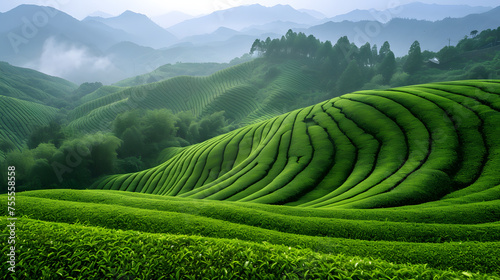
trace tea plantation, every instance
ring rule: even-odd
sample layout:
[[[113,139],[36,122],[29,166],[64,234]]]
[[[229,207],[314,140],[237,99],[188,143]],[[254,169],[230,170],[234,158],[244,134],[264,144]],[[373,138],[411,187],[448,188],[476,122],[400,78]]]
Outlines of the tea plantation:
[[[94,188],[203,199],[248,202],[321,208],[370,208],[404,206],[425,203],[432,205],[481,202],[499,199],[500,173],[500,131],[497,126],[500,120],[500,83],[496,81],[476,81],[467,81],[438,83],[375,91],[359,91],[248,126],[184,149],[160,166],[137,173],[111,176],[94,183]]]
[[[182,148],[161,165],[141,172],[103,177],[88,190],[43,190],[16,193],[16,271],[14,279],[500,279],[500,98],[500,80],[470,80],[419,85],[383,90],[359,91],[241,128],[198,144]],[[96,113],[90,102],[74,112],[74,125],[88,126],[84,111]],[[117,91],[94,101],[114,107],[121,99]],[[7,239],[2,237],[2,271],[6,271]],[[246,112],[240,119],[247,118],[254,109],[249,102],[233,113]],[[0,195],[0,208],[7,209],[7,195]],[[252,91],[232,85],[225,92]],[[9,229],[4,227],[0,235],[9,236]],[[219,103],[232,102],[228,94]],[[12,275],[2,274],[2,279],[11,279]]]

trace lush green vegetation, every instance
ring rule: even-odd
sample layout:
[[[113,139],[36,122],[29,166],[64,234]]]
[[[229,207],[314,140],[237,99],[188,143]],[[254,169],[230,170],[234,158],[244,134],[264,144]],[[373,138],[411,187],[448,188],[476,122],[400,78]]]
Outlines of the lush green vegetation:
[[[97,94],[92,93],[82,98],[85,102],[68,113],[69,128],[90,133],[110,129],[113,121],[119,114],[135,109],[169,109],[175,114],[182,112],[190,111],[197,120],[220,111],[225,111],[225,117],[231,127],[238,127],[248,123],[254,123],[260,120],[287,112],[303,106],[298,102],[306,99],[308,104],[312,104],[312,99],[316,102],[326,98],[327,94],[316,85],[321,84],[319,78],[315,76],[313,65],[304,60],[286,60],[282,59],[270,61],[260,59],[234,66],[205,77],[181,76],[155,83],[134,87],[117,89],[113,87],[104,87],[105,92]]]
[[[0,95],[7,96],[27,101],[35,102],[54,107],[59,108],[67,104],[63,100],[69,92],[71,92],[78,87],[72,83],[60,78],[49,76],[30,69],[15,67],[5,62],[0,62]]]
[[[403,218],[399,209],[349,210],[314,209],[235,202],[219,202],[111,191],[46,190],[19,193],[16,200],[20,205],[17,233],[23,247],[17,274],[22,280],[22,275],[45,277],[73,277],[77,279],[92,277],[158,278],[162,277],[193,277],[198,280],[211,275],[228,279],[244,279],[250,277],[267,277],[271,279],[279,275],[294,279],[312,279],[330,277],[334,279],[366,279],[395,277],[399,279],[447,279],[451,278],[498,279],[499,265],[497,256],[499,248],[498,223],[490,223],[488,219],[498,219],[498,205],[489,202],[466,205],[462,207],[431,207],[404,211],[406,222],[395,222]],[[461,210],[472,210],[497,214],[487,218],[476,215],[462,216],[455,223],[440,211],[457,214]],[[1,199],[1,206],[6,206],[6,199]]]
[[[409,205],[433,201],[443,197],[476,201],[500,199],[495,190],[500,184],[500,180],[492,174],[500,172],[496,152],[500,148],[499,133],[494,124],[499,119],[498,104],[500,84],[497,80],[452,82],[403,87],[389,90],[363,91],[352,93],[219,136],[202,143],[186,147],[164,163],[154,168],[135,173],[106,177],[94,184],[94,188],[119,190],[184,197],[321,207],[366,208]],[[489,197],[473,198],[482,192],[489,192]]]
[[[4,159],[8,152],[19,151],[26,145],[28,138],[33,131],[42,126],[45,126],[58,117],[58,110],[55,108],[32,102],[26,101],[11,97],[0,95],[0,159]]]
[[[495,80],[471,80],[418,85],[391,89],[354,92],[226,133],[191,146],[167,149],[159,156],[167,161],[156,167],[135,173],[102,177],[93,187],[110,190],[43,190],[16,193],[17,236],[20,245],[16,277],[69,278],[109,277],[118,279],[176,277],[237,279],[286,277],[294,279],[310,278],[353,279],[393,278],[404,279],[498,279],[500,271],[498,255],[500,251],[499,162],[500,137],[495,125],[500,119],[500,82]],[[40,189],[59,174],[64,184],[77,185],[107,173],[114,173],[125,155],[131,164],[131,158],[142,154],[159,152],[162,143],[192,137],[193,131],[201,132],[204,126],[191,115],[163,110],[137,110],[118,115],[112,125],[112,134],[97,133],[76,138],[67,137],[64,130],[52,123],[52,129],[41,129],[30,138],[36,148],[8,155],[7,164],[31,171],[17,173],[15,181],[37,183]],[[52,177],[48,162],[65,162]],[[0,208],[7,209],[7,195],[0,195]],[[57,135],[61,140],[56,144],[42,142]]]
[[[498,279],[500,243],[500,130],[500,99],[499,60],[496,29],[470,33],[471,37],[435,53],[422,51],[416,40],[405,57],[395,58],[387,41],[378,49],[367,44],[358,48],[345,37],[333,44],[290,31],[280,39],[255,42],[251,49],[261,57],[204,76],[177,76],[181,73],[193,75],[209,74],[221,65],[208,65],[195,74],[191,65],[169,65],[111,87],[96,83],[73,84],[1,63],[0,71],[8,73],[0,78],[0,146],[1,170],[16,166],[16,205],[18,245],[17,279],[78,279],[101,278],[124,279],[214,279],[303,279]],[[495,78],[488,80],[469,80],[403,86],[426,81]],[[7,195],[0,195],[0,208],[7,209]],[[93,190],[40,190],[57,188],[89,188]],[[2,245],[2,259],[9,247]],[[0,180],[5,181],[6,173],[0,173]],[[1,236],[10,234],[4,227]]]
[[[123,80],[114,84],[115,86],[124,87],[135,86],[152,83],[179,76],[207,76],[224,69],[249,60],[252,58],[243,56],[245,57],[235,59],[229,63],[183,63],[167,64],[160,67],[149,73]]]
[[[357,46],[346,37],[339,38],[335,44],[329,41],[321,42],[312,35],[307,36],[303,33],[296,33],[291,30],[279,39],[256,40],[251,48],[251,52],[269,58],[283,57],[292,58],[306,57],[316,62],[316,67],[323,70],[321,74],[330,76],[325,78],[331,88],[335,88],[337,93],[345,93],[360,89],[368,89],[383,88],[434,82],[467,79],[500,79],[500,50],[499,45],[500,27],[494,30],[489,29],[481,31],[474,30],[470,32],[470,37],[464,34],[464,38],[455,46],[446,46],[436,53],[421,49],[419,41],[415,41],[409,48],[408,55],[396,58],[390,48],[390,42],[386,42],[378,49],[377,45],[366,44],[362,46]]]
[[[6,159],[6,152],[36,147],[30,139],[39,138],[44,143],[54,143],[57,149],[62,138],[54,134],[55,139],[42,139],[40,131],[46,129],[54,119],[61,127],[66,139],[77,138],[87,133],[108,132],[112,131],[115,118],[132,110],[157,110],[168,109],[173,113],[176,132],[170,140],[155,144],[144,150],[138,149],[147,156],[128,158],[119,152],[118,156],[121,161],[113,172],[130,172],[150,167],[162,161],[163,157],[155,158],[150,156],[165,148],[180,147],[199,142],[224,132],[261,121],[359,89],[385,89],[389,87],[431,82],[475,78],[499,78],[500,55],[495,40],[500,30],[473,31],[456,46],[445,47],[437,53],[422,50],[417,40],[410,46],[408,55],[400,58],[393,58],[389,42],[384,43],[380,48],[367,44],[357,47],[345,37],[341,38],[334,44],[328,41],[322,43],[314,37],[290,31],[280,39],[256,41],[250,50],[262,56],[250,62],[241,63],[251,58],[247,55],[229,63],[224,70],[202,77],[177,76],[181,74],[198,75],[209,74],[222,65],[208,64],[202,65],[184,64],[166,65],[147,75],[134,78],[141,87],[128,80],[124,84],[132,87],[104,86],[100,83],[85,83],[77,87],[71,83],[30,70],[11,66],[5,63],[1,64],[2,78],[2,95],[44,104],[52,108],[60,108],[57,113],[44,116],[39,120],[20,121],[27,129],[21,133],[11,131],[2,126],[4,132],[0,140],[0,159]],[[210,119],[222,119],[214,116],[223,112],[223,128],[210,129]],[[20,104],[11,104],[11,111],[15,112]],[[433,63],[428,60],[437,57]],[[122,135],[114,135],[122,139]]]

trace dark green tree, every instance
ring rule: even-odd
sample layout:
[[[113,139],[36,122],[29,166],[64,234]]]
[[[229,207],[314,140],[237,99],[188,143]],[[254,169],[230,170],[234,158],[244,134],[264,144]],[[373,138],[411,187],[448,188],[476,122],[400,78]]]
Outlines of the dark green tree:
[[[139,126],[140,120],[145,111],[140,110],[132,110],[118,115],[113,122],[112,126],[113,128],[112,130],[114,134],[118,137],[122,137],[122,135],[127,128],[130,128],[135,126]]]
[[[387,41],[385,41],[379,51],[379,57],[380,61],[383,61],[387,54],[391,51],[389,42]]]
[[[466,77],[468,79],[487,79],[490,77],[490,73],[493,71],[489,71],[484,65],[476,65],[467,72]]]
[[[360,88],[363,84],[360,70],[359,69],[358,63],[354,60],[352,60],[349,64],[345,71],[342,74],[339,79],[338,84],[338,90],[340,94],[351,92],[356,90]]]
[[[371,65],[373,64],[373,57],[372,50],[370,44],[371,43],[367,43],[360,47],[359,51],[358,60],[360,63],[360,64],[364,66]]]
[[[456,47],[461,51],[463,52],[470,51],[474,49],[475,41],[475,40],[470,39],[466,36],[461,40],[460,40]]]
[[[414,41],[409,50],[408,55],[406,61],[403,66],[403,70],[409,74],[413,74],[421,68],[422,64],[423,63],[421,50],[420,45],[418,41]]]
[[[394,53],[390,50],[385,56],[385,57],[379,67],[379,72],[382,76],[383,78],[383,82],[388,85],[392,77],[396,70],[396,62]]]
[[[378,53],[377,46],[375,43],[372,47],[371,51],[372,51],[373,64],[377,63],[379,61],[378,59],[379,55]]]
[[[36,159],[30,171],[30,179],[29,188],[30,190],[37,189],[41,189],[48,188],[58,183],[58,180],[54,172],[52,167],[47,159]]]
[[[216,112],[212,114],[201,119],[199,123],[198,132],[199,137],[198,141],[204,141],[210,138],[214,137],[223,133],[223,128],[226,124],[225,117],[224,118],[225,111],[219,111],[221,112]]]
[[[253,43],[250,50],[250,54],[254,54],[256,51],[259,56],[263,51],[263,48],[262,43],[260,39],[256,39]]]
[[[177,130],[177,136],[184,139],[187,139],[189,131],[189,128],[191,124],[195,119],[194,115],[189,111],[185,111],[178,113],[176,116],[177,118],[175,122],[175,126]]]
[[[310,57],[314,57],[319,49],[321,44],[319,40],[314,37],[313,35],[309,35],[307,38],[307,55]]]
[[[47,126],[39,127],[32,132],[28,139],[27,144],[30,149],[36,148],[39,144],[44,143],[53,143],[57,148],[61,145],[65,137],[63,132],[61,131],[61,127],[59,123],[53,121]]]
[[[175,135],[175,117],[170,110],[164,109],[159,109],[161,110],[148,111],[142,120],[141,125],[141,133],[144,135],[146,143],[157,143],[173,138]]]
[[[121,158],[124,158],[134,156],[140,156],[145,153],[144,148],[145,150],[144,138],[142,134],[139,129],[135,126],[128,128],[123,132],[121,138],[123,143],[119,150],[119,154]]]
[[[15,150],[7,154],[5,161],[6,166],[15,166],[16,170],[16,185],[22,185],[29,182],[31,169],[35,163],[32,151],[27,149],[22,151]]]
[[[51,144],[43,143],[39,145],[38,146],[37,148],[32,150],[33,155],[35,159],[45,159],[50,160],[57,151],[57,149],[54,144]]]
[[[106,174],[110,174],[114,172],[116,168],[117,154],[117,150],[121,144],[121,140],[109,133],[107,134],[97,134],[89,136],[88,142],[91,153],[90,155],[91,161],[89,168],[92,173],[93,177],[97,177]]]
[[[445,64],[454,62],[458,58],[459,54],[459,53],[456,47],[452,46],[444,46],[437,54],[438,58],[440,62],[440,64]]]

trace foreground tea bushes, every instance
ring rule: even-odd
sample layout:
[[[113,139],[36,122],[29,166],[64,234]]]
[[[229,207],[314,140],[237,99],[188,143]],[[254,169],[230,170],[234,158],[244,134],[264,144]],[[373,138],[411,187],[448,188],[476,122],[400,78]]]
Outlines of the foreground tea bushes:
[[[136,194],[128,192],[102,191],[47,190],[43,191],[19,193],[15,201],[20,205],[17,214],[43,221],[69,223],[82,223],[88,226],[156,233],[192,235],[216,238],[245,240],[251,242],[307,248],[321,253],[342,254],[354,256],[379,258],[389,262],[400,263],[425,264],[432,268],[443,269],[465,270],[484,273],[499,272],[500,261],[497,257],[500,251],[499,223],[487,223],[476,225],[433,224],[357,220],[355,215],[349,219],[306,217],[308,208],[275,206],[264,210],[251,209],[255,204],[236,202],[204,201]],[[353,210],[317,210],[310,214],[333,216],[347,214]],[[386,210],[380,213],[371,213],[372,217],[387,217],[391,219],[401,214],[395,208],[392,215]],[[289,208],[296,209],[288,215],[276,213]],[[6,199],[0,199],[1,208],[5,206]],[[432,219],[432,212],[421,213]],[[301,211],[305,211],[302,217],[295,216]],[[460,207],[453,207],[457,213],[461,212]],[[410,218],[412,212],[405,212]],[[440,209],[433,209],[438,213]]]
[[[42,220],[73,222],[86,220],[96,225],[119,229],[124,228],[150,232],[196,233],[216,237],[228,237],[241,234],[240,238],[245,238],[246,233],[253,233],[257,235],[276,234],[265,230],[271,230],[302,235],[346,238],[366,240],[377,240],[437,243],[455,241],[479,241],[483,242],[500,241],[500,228],[492,222],[472,225],[402,222],[388,222],[391,216],[384,213],[386,221],[373,221],[319,217],[302,217],[259,210],[252,210],[242,207],[243,203],[225,205],[215,202],[200,204],[197,200],[191,203],[180,200],[176,201],[149,200],[145,202],[144,198],[116,195],[112,192],[105,192],[100,195],[79,191],[66,191],[66,197],[59,197],[59,191],[38,192],[22,193],[18,195],[17,201],[22,204],[21,214]],[[330,215],[337,215],[334,209]],[[141,218],[141,224],[134,221]],[[278,211],[280,206],[273,206]],[[225,229],[233,229],[232,233]],[[78,214],[81,210],[86,213]],[[395,215],[401,215],[395,211]]]
[[[217,239],[192,236],[142,233],[135,231],[112,230],[96,227],[38,221],[20,217],[18,231],[20,243],[20,253],[15,275],[2,274],[2,279],[215,279],[389,279],[500,279],[498,275],[478,274],[465,271],[437,270],[424,265],[401,265],[372,258],[351,257],[347,255],[319,253],[291,246],[280,246],[267,243],[255,243],[237,240]],[[0,251],[4,256],[6,246]],[[2,235],[7,230],[2,229]]]
[[[92,188],[119,190],[202,199],[222,200],[328,208],[374,208],[413,205],[440,200],[452,203],[477,202],[500,199],[500,153],[500,131],[497,126],[500,121],[500,82],[493,80],[471,80],[410,86],[386,90],[362,91],[344,95],[313,106],[294,111],[266,121],[239,129],[185,149],[157,167],[137,173],[110,176],[97,181]]]
[[[308,217],[331,218],[350,220],[367,220],[401,222],[418,223],[451,224],[482,224],[500,221],[500,203],[492,201],[454,205],[443,205],[438,207],[432,203],[394,208],[374,209],[333,209],[296,207],[222,201],[215,201],[163,196],[129,192],[121,192],[102,190],[43,190],[20,193],[20,196],[38,197],[59,200],[95,203],[113,204],[145,209],[151,209],[208,216],[215,215],[210,217],[221,217],[226,216],[242,220],[248,220],[248,216],[262,216],[258,213],[270,213],[274,215],[285,215],[289,217]]]

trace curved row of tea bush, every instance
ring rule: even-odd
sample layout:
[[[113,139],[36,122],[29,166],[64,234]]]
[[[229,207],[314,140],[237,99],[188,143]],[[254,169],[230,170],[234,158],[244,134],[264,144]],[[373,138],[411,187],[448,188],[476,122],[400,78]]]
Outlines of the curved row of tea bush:
[[[426,215],[431,218],[434,214],[429,211],[421,211],[407,212],[406,221],[391,221],[398,213],[376,212],[374,214],[386,219],[378,222],[373,216],[368,216],[364,219],[353,218],[338,218],[334,216],[340,214],[334,210],[329,210],[323,214],[329,213],[332,217],[311,217],[297,216],[285,213],[276,213],[280,207],[276,206],[268,210],[248,209],[244,204],[189,201],[182,200],[166,201],[149,197],[131,197],[128,192],[124,195],[109,191],[60,191],[53,190],[44,192],[37,191],[20,194],[18,200],[23,206],[20,213],[34,218],[43,219],[52,216],[59,211],[66,213],[61,215],[61,220],[65,220],[67,215],[75,214],[71,219],[75,217],[80,208],[95,205],[96,209],[81,215],[79,219],[93,220],[93,211],[99,212],[108,222],[113,212],[119,212],[123,214],[133,209],[144,216],[144,225],[136,230],[150,231],[154,228],[171,231],[179,230],[173,225],[158,227],[148,224],[168,224],[167,220],[180,218],[179,221],[186,221],[192,218],[187,230],[197,231],[194,226],[202,228],[210,228],[214,227],[229,228],[242,225],[264,229],[303,235],[370,240],[417,242],[431,242],[438,243],[442,242],[475,241],[485,242],[500,241],[499,225],[484,220],[480,222],[476,219],[474,224],[462,224],[472,220],[461,217],[457,220],[458,224],[447,224],[438,219],[429,218],[424,222],[414,222],[418,216]],[[148,220],[147,216],[153,217],[156,211],[161,211],[166,214],[158,214],[158,220]],[[205,233],[214,234],[220,230],[204,230]],[[247,227],[247,233],[253,232],[255,229]],[[498,214],[489,218],[498,219]],[[483,208],[475,205],[476,210]],[[64,210],[65,206],[72,210]],[[148,199],[146,205],[144,199]],[[103,206],[97,206],[97,202]],[[213,235],[219,237],[229,237],[223,236]],[[209,219],[198,219],[198,217]]]
[[[354,257],[350,255],[315,252],[310,249],[293,246],[276,245],[265,242],[253,242],[182,235],[156,234],[133,231],[112,230],[99,227],[39,221],[21,217],[18,221],[17,233],[22,242],[15,274],[2,273],[1,279],[183,279],[272,279],[280,278],[295,279],[478,279],[500,279],[497,274],[481,274],[447,269],[439,270],[420,264],[399,264],[370,257]],[[1,251],[2,257],[7,254],[8,247],[3,245]],[[8,234],[7,228],[3,228],[0,234]]]
[[[399,206],[429,202],[444,198],[456,201],[476,202],[499,199],[500,177],[500,132],[497,128],[499,121],[500,87],[498,81],[474,80],[420,85],[384,90],[355,92],[309,107],[297,110],[263,122],[243,128],[184,149],[166,162],[152,169],[133,174],[115,175],[96,182],[93,188],[121,190],[196,198],[321,207],[364,208]]]
[[[308,249],[325,254],[342,254],[351,256],[380,258],[385,261],[396,263],[427,264],[430,268],[461,270],[486,273],[498,273],[500,265],[497,255],[500,249],[498,223],[487,223],[475,225],[433,224],[407,222],[399,222],[347,219],[296,216],[277,213],[288,211],[290,207],[267,205],[268,209],[264,211],[251,208],[257,205],[239,202],[201,201],[192,201],[180,198],[163,199],[159,196],[121,192],[105,191],[48,190],[19,193],[15,201],[19,206],[16,212],[19,217],[27,217],[41,221],[71,224],[79,223],[89,227],[99,227],[118,230],[181,235],[192,235],[222,239],[244,240],[249,242],[274,244]],[[374,210],[354,210],[358,211],[375,211],[372,215],[393,218],[401,214],[396,213],[390,214],[385,210],[378,213]],[[407,211],[409,219],[415,219],[420,215],[433,216],[432,212],[414,210],[414,215]],[[343,213],[335,209],[325,210],[316,209],[317,213],[336,216]],[[308,208],[292,207],[294,211],[306,216]],[[19,234],[20,245],[25,246],[30,244]],[[455,215],[464,210],[459,207],[454,207]],[[2,199],[0,205],[5,206],[7,199]],[[434,208],[434,212],[439,212],[439,208]],[[39,244],[42,248],[48,244]],[[347,213],[353,210],[342,210]]]
[[[8,150],[16,149],[21,150],[26,143],[26,139],[36,128],[48,125],[56,116],[58,109],[33,102],[21,100],[14,98],[0,95],[0,140],[2,147],[0,150],[0,158],[3,158],[3,154]]]

